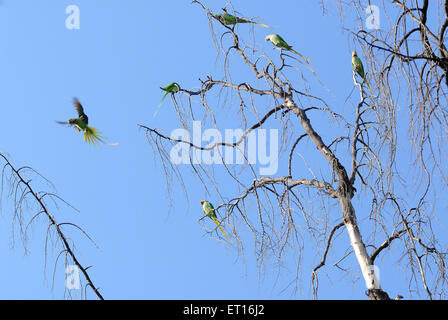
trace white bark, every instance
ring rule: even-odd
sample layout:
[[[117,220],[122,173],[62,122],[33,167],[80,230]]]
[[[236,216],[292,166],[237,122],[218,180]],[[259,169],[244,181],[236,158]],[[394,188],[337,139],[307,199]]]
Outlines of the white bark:
[[[351,244],[355,254],[367,287],[367,289],[381,289],[378,274],[378,270],[375,266],[371,264],[370,259],[368,255],[359,230],[357,226],[350,223],[346,224],[346,228],[350,238]]]
[[[343,213],[344,219],[344,223],[346,227],[350,240],[351,245],[353,249],[357,260],[359,265],[368,290],[381,289],[381,285],[380,285],[378,268],[372,264],[370,257],[368,254],[359,229],[358,227],[354,209],[349,199],[344,197],[340,198],[340,202]]]

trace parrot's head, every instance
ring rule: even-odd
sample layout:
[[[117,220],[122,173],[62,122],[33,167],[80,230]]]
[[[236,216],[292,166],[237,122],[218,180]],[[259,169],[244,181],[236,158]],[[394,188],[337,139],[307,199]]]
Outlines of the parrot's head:
[[[265,37],[265,41],[269,41],[270,40],[272,35],[269,35]]]
[[[352,57],[353,57],[357,56],[357,52],[356,51],[352,51]]]
[[[79,119],[73,118],[71,120],[70,118],[67,122],[71,125],[76,125],[77,124],[77,120]]]
[[[201,200],[200,203],[202,206],[205,202],[205,200]]]

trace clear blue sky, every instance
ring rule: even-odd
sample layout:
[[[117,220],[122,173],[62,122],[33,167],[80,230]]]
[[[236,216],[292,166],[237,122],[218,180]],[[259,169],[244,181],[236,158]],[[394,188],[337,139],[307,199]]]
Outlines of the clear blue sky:
[[[51,181],[60,196],[80,211],[75,211],[61,205],[54,213],[56,220],[77,223],[95,240],[99,250],[73,229],[66,229],[76,243],[77,254],[82,264],[94,266],[88,271],[106,299],[290,299],[293,290],[285,289],[295,275],[295,264],[287,259],[280,275],[274,261],[268,260],[263,270],[257,267],[250,235],[245,240],[247,245],[244,257],[235,249],[208,235],[198,222],[203,213],[198,201],[207,196],[202,188],[192,188],[197,182],[191,183],[188,202],[176,186],[174,206],[168,211],[165,177],[138,123],[170,131],[180,126],[168,96],[156,119],[153,114],[162,96],[160,86],[178,80],[186,89],[198,86],[198,77],[221,72],[204,10],[188,1],[134,0],[111,1],[107,0],[72,1],[58,0],[4,0],[0,8],[0,102],[2,113],[0,132],[0,150],[6,151],[15,166],[31,166]],[[267,33],[280,33],[299,51],[311,58],[320,79],[329,90],[328,101],[339,105],[338,111],[349,115],[351,104],[344,103],[352,88],[350,57],[353,44],[341,30],[339,17],[334,12],[324,16],[317,1],[278,0],[274,6],[272,1],[232,1],[236,9],[247,16],[260,17],[273,29],[253,28],[259,47],[274,56],[279,55],[262,40]],[[15,246],[11,226],[11,202],[4,197],[0,225],[0,299],[62,299],[64,292],[63,260],[59,260],[52,290],[53,269],[58,252],[48,251],[46,272],[44,250],[46,228],[45,219],[38,220],[30,229],[26,255],[16,229]],[[95,148],[83,143],[82,136],[72,129],[55,124],[55,120],[65,120],[75,115],[71,99],[76,96],[82,102],[92,125],[100,129],[111,142],[120,142],[119,146]],[[323,271],[319,288],[321,298],[346,298],[365,299],[363,279],[353,282],[345,273],[327,274]],[[318,263],[320,255],[307,254],[298,293],[300,298],[310,298],[310,268]],[[80,7],[80,30],[69,30],[65,28],[66,7],[73,4]],[[383,273],[386,289],[406,290],[406,281],[394,280],[394,274]],[[221,9],[227,1],[205,1],[215,12]],[[223,183],[222,188],[230,198],[234,185]],[[243,35],[248,35],[249,26],[240,26]],[[31,217],[32,209],[25,216]]]

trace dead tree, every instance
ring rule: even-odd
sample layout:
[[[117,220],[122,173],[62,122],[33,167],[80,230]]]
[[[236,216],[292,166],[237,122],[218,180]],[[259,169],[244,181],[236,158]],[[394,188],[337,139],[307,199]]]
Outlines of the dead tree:
[[[442,296],[446,287],[445,254],[439,247],[425,196],[432,185],[428,182],[426,190],[417,203],[406,194],[415,188],[395,187],[403,181],[396,169],[397,127],[394,106],[391,102],[392,87],[385,82],[389,69],[383,69],[383,78],[373,81],[375,72],[368,73],[373,92],[366,91],[366,85],[353,74],[353,84],[359,94],[351,98],[355,108],[347,118],[336,112],[341,106],[329,106],[323,98],[313,94],[313,83],[319,85],[312,67],[296,59],[290,52],[283,50],[270,55],[264,52],[255,44],[246,43],[238,31],[238,26],[224,26],[201,1],[192,1],[203,9],[212,28],[213,39],[223,61],[223,74],[218,80],[210,74],[199,80],[200,88],[196,90],[183,88],[171,95],[181,125],[189,130],[198,118],[219,129],[223,119],[217,114],[236,106],[234,113],[239,117],[242,131],[236,141],[214,141],[205,146],[165,133],[161,130],[145,125],[139,125],[145,130],[148,141],[158,156],[168,177],[175,176],[184,188],[191,187],[183,178],[184,170],[170,160],[172,149],[181,146],[188,150],[190,167],[208,193],[223,201],[216,207],[222,218],[222,224],[231,229],[240,249],[245,248],[240,236],[245,226],[252,234],[259,262],[263,262],[268,252],[281,261],[289,248],[295,249],[298,256],[306,249],[321,254],[320,262],[310,271],[314,298],[318,298],[319,270],[327,266],[328,254],[337,245],[346,247],[346,253],[339,261],[354,253],[357,273],[362,275],[367,287],[366,295],[371,299],[390,299],[376,272],[375,263],[379,256],[392,252],[391,247],[408,258],[408,269],[411,276],[410,286],[423,287],[431,300],[436,295]],[[248,159],[251,151],[246,149],[249,136],[258,128],[276,128],[282,131],[280,154],[285,156],[277,174],[260,176]],[[209,152],[221,158],[222,169],[234,186],[231,190],[224,187],[216,172],[217,167],[195,161],[197,152]],[[245,155],[246,167],[227,163],[223,151],[231,148]],[[245,68],[254,78],[238,79],[232,71],[234,66],[240,69]],[[425,68],[445,70],[434,57],[427,53],[428,60],[434,65]],[[350,35],[367,43],[368,34],[364,32]],[[392,48],[390,59],[406,59]],[[241,16],[230,4],[224,10]],[[345,228],[348,239],[342,242],[341,228]],[[367,227],[365,232],[360,226],[359,213]],[[436,110],[425,110],[427,120]],[[367,65],[369,70],[377,60],[371,59]],[[338,212],[336,220],[329,216],[331,212]],[[357,6],[360,1],[353,1],[350,5]],[[296,269],[301,269],[299,257]],[[215,34],[217,28],[225,32]],[[420,74],[420,81],[428,76]],[[421,98],[428,96],[421,90]],[[379,95],[378,90],[388,89]]]
[[[99,299],[103,300],[103,295],[99,292],[99,288],[95,286],[88,272],[89,267],[84,266],[79,260],[75,251],[75,244],[65,229],[71,228],[76,230],[86,237],[96,246],[92,239],[82,228],[75,224],[70,222],[58,222],[53,212],[51,212],[49,202],[57,206],[57,203],[61,203],[73,209],[75,209],[54,192],[39,191],[34,188],[36,184],[42,183],[53,186],[48,180],[32,168],[27,166],[16,168],[4,153],[0,152],[0,160],[4,163],[2,171],[2,178],[0,200],[4,194],[13,201],[12,212],[6,209],[6,214],[10,213],[12,220],[12,232],[18,227],[20,236],[26,251],[26,245],[28,241],[28,229],[42,217],[47,224],[45,248],[45,260],[47,262],[49,246],[53,245],[59,252],[55,261],[55,269],[60,258],[63,257],[65,266],[72,265],[77,267],[79,271],[83,276],[85,281],[84,290],[80,293],[87,298],[87,288],[90,288]],[[35,210],[32,216],[28,218],[25,212]],[[66,293],[71,297],[70,289]]]
[[[351,1],[344,3],[336,0],[340,12],[352,14],[358,18],[355,24],[344,25],[344,29],[356,40],[356,45],[361,48],[367,61],[370,81],[374,82],[375,100],[379,106],[385,126],[384,132],[389,136],[390,143],[388,168],[398,168],[402,165],[397,159],[403,158],[398,149],[410,149],[410,156],[404,159],[412,164],[404,166],[405,170],[394,169],[388,176],[388,190],[384,190],[382,203],[391,202],[403,228],[385,244],[397,239],[402,240],[408,256],[409,269],[413,276],[409,287],[416,291],[421,287],[429,299],[445,297],[446,282],[445,265],[446,249],[441,242],[442,233],[438,229],[444,224],[440,197],[446,192],[447,182],[446,164],[448,69],[448,52],[446,46],[446,40],[448,25],[448,1],[444,0],[431,1],[423,0],[390,0],[375,8],[378,22],[377,28],[368,28],[367,19],[371,18],[370,1]],[[398,192],[392,188],[400,180],[408,183],[406,187],[407,192]],[[408,138],[399,135],[400,127],[407,129]],[[384,211],[384,206],[377,209]]]

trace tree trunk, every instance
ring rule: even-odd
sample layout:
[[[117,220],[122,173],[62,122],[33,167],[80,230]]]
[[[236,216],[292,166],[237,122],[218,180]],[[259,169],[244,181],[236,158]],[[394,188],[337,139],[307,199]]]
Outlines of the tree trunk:
[[[388,294],[381,289],[379,275],[375,267],[372,263],[362,239],[360,231],[358,227],[355,212],[350,199],[347,194],[339,196],[339,199],[343,215],[344,223],[348,233],[350,241],[359,265],[368,290],[366,294],[371,300],[390,300]]]

